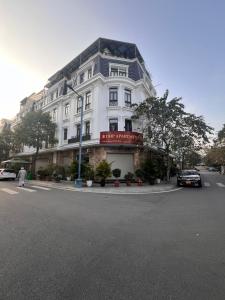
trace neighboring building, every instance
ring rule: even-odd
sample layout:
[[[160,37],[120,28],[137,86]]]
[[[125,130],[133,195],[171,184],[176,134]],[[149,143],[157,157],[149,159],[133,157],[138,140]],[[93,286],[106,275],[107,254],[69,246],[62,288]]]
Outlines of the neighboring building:
[[[4,118],[0,120],[0,134],[4,128],[6,128],[10,129],[11,127],[12,121]]]
[[[43,98],[44,94],[44,90],[43,90],[38,93],[34,93],[20,101],[20,110],[19,112],[12,121],[12,129],[20,123],[22,117],[24,117],[26,113],[27,113],[34,110],[34,106],[35,102],[36,102]]]
[[[112,168],[122,168],[122,176],[129,171],[133,172],[139,167],[142,150],[142,121],[132,121],[133,109],[131,105],[142,101],[148,97],[156,94],[150,75],[146,69],[143,58],[135,44],[99,38],[78,56],[60,70],[50,77],[44,91],[38,94],[39,98],[33,101],[35,94],[21,101],[21,108],[17,122],[23,114],[31,109],[37,110],[41,109],[51,114],[52,119],[57,125],[56,136],[59,142],[55,148],[41,150],[37,164],[37,169],[49,163],[55,163],[61,165],[69,165],[78,155],[80,128],[80,120],[81,102],[74,92],[69,89],[65,90],[65,79],[84,99],[83,146],[83,158],[95,166],[102,160],[106,159],[112,163]],[[33,150],[26,147],[21,155],[28,156],[32,154]]]

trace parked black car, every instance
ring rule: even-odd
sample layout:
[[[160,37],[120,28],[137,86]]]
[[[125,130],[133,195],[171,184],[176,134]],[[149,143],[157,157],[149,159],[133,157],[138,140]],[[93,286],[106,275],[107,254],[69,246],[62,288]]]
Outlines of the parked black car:
[[[202,183],[200,173],[195,170],[183,170],[179,172],[177,176],[177,186],[195,186],[202,187]]]

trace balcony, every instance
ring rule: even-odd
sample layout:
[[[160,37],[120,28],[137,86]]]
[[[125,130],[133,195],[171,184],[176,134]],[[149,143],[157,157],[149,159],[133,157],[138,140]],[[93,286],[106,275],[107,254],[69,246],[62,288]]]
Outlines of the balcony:
[[[109,102],[109,106],[118,106],[118,100],[110,100]]]
[[[130,101],[125,101],[125,107],[132,107],[132,105]]]
[[[68,144],[72,143],[76,143],[80,142],[80,138],[78,135],[77,137],[73,137],[70,139],[68,139]],[[82,141],[86,141],[91,140],[91,135],[89,134],[84,135],[82,137]]]

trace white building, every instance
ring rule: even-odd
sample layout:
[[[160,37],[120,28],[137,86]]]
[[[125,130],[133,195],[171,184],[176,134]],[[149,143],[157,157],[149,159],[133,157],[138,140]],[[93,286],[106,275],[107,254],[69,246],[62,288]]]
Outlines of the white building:
[[[142,122],[130,120],[133,113],[131,104],[140,102],[148,97],[157,94],[152,84],[150,75],[145,67],[143,59],[136,45],[129,43],[99,38],[78,56],[49,78],[49,81],[33,105],[35,110],[41,109],[51,114],[53,120],[57,125],[56,136],[59,142],[55,148],[41,150],[36,169],[49,163],[55,163],[61,165],[69,165],[78,155],[80,127],[80,120],[81,102],[78,96],[68,88],[64,96],[65,77],[68,83],[76,92],[84,97],[83,147],[83,159],[87,160],[94,166],[104,158],[112,163],[112,168],[122,168],[122,176],[129,171],[133,172],[139,167],[142,147]],[[35,151],[26,147],[20,155],[29,156]]]

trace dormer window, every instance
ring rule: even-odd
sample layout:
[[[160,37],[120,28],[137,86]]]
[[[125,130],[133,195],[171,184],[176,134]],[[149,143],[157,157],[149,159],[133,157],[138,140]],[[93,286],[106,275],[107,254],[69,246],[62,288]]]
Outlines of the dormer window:
[[[83,83],[84,79],[84,73],[81,73],[80,76],[80,84]]]
[[[87,75],[88,73],[88,78],[89,80],[92,76],[92,68],[88,69]]]
[[[110,73],[109,71],[110,76],[115,77],[128,77],[128,66],[120,65],[110,65]]]

